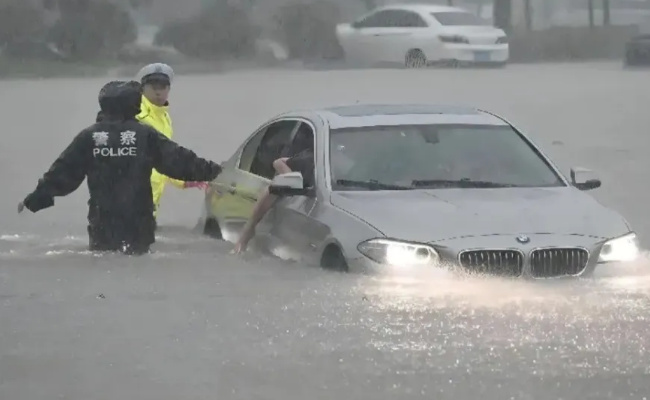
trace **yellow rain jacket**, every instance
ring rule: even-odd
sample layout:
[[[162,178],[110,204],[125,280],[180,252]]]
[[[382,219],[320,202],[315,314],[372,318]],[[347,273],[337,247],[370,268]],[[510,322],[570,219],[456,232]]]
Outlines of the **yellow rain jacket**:
[[[168,110],[168,106],[159,106],[155,105],[142,95],[141,111],[136,118],[142,123],[151,126],[166,136],[167,138],[172,139],[173,133],[172,122]],[[180,188],[184,188],[184,182],[167,177],[161,174],[157,170],[152,171],[151,181],[154,207],[154,216],[157,216],[160,200],[166,184],[168,182]]]

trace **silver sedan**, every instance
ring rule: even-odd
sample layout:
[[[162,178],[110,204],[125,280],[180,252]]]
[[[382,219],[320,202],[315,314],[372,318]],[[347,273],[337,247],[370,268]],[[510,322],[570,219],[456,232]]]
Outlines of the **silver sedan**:
[[[261,125],[223,165],[225,170],[211,185],[206,197],[203,223],[204,233],[219,238],[239,232],[249,216],[261,191],[268,187],[279,199],[256,228],[255,244],[276,254],[280,252],[302,262],[336,270],[382,271],[396,269],[452,268],[463,271],[528,278],[576,277],[590,275],[599,264],[634,261],[639,255],[637,237],[620,213],[603,206],[585,192],[602,186],[589,170],[573,169],[567,179],[527,136],[503,118],[486,111],[455,106],[358,104],[347,106],[289,112],[278,116]],[[300,172],[276,175],[272,165],[275,159],[284,157],[298,131],[311,133],[315,141],[313,185],[306,185]]]

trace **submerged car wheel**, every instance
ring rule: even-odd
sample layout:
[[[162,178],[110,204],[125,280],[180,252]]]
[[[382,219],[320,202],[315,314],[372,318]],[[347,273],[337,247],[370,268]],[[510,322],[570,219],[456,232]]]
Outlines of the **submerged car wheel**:
[[[427,64],[427,60],[425,54],[421,50],[417,49],[409,50],[405,57],[405,66],[408,68],[424,68]]]
[[[341,272],[348,272],[349,269],[346,261],[339,247],[335,245],[329,245],[325,250],[321,259],[321,266],[323,269]]]
[[[203,234],[216,239],[222,240],[223,238],[222,232],[218,222],[215,218],[207,218],[205,222],[203,230]]]

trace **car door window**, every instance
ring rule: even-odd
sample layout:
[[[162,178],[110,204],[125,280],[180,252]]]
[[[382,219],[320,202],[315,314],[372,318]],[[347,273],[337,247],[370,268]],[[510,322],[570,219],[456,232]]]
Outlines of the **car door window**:
[[[360,28],[397,28],[420,27],[426,27],[427,25],[423,18],[416,13],[404,10],[383,10],[367,17],[359,22],[355,23],[355,27]]]
[[[439,12],[430,14],[442,25],[445,26],[482,26],[487,24],[486,21],[475,15],[468,12]]]
[[[383,10],[369,16],[362,20],[355,23],[354,26],[357,28],[377,28],[390,27],[391,21],[395,19],[394,10]]]
[[[298,122],[294,120],[283,120],[272,123],[251,138],[248,143],[244,146],[240,160],[239,169],[243,170],[268,179],[272,179],[274,175],[274,170],[272,164],[280,155],[285,146],[290,142],[291,136]]]
[[[400,10],[398,15],[396,15],[396,20],[394,26],[395,27],[413,28],[426,27],[428,26],[425,20],[418,14],[414,12],[408,11],[404,11]]]
[[[244,146],[240,155],[238,169],[246,171],[250,171],[251,166],[262,138],[266,132],[267,128],[268,127],[264,127],[254,134]]]

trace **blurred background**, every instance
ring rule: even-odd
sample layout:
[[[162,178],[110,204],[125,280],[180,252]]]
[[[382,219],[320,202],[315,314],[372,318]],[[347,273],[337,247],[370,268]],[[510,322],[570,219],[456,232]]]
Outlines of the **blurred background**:
[[[13,73],[56,74],[60,68],[75,76],[156,61],[215,68],[234,61],[266,66],[293,61],[340,59],[343,55],[335,35],[335,24],[354,20],[374,7],[395,1],[383,0],[88,0],[0,0],[0,74],[5,76]],[[448,4],[462,7],[506,31],[510,42],[511,62],[587,60],[621,58],[627,40],[641,32],[647,32],[650,24],[650,0],[442,0],[432,1],[420,0],[419,3]]]

